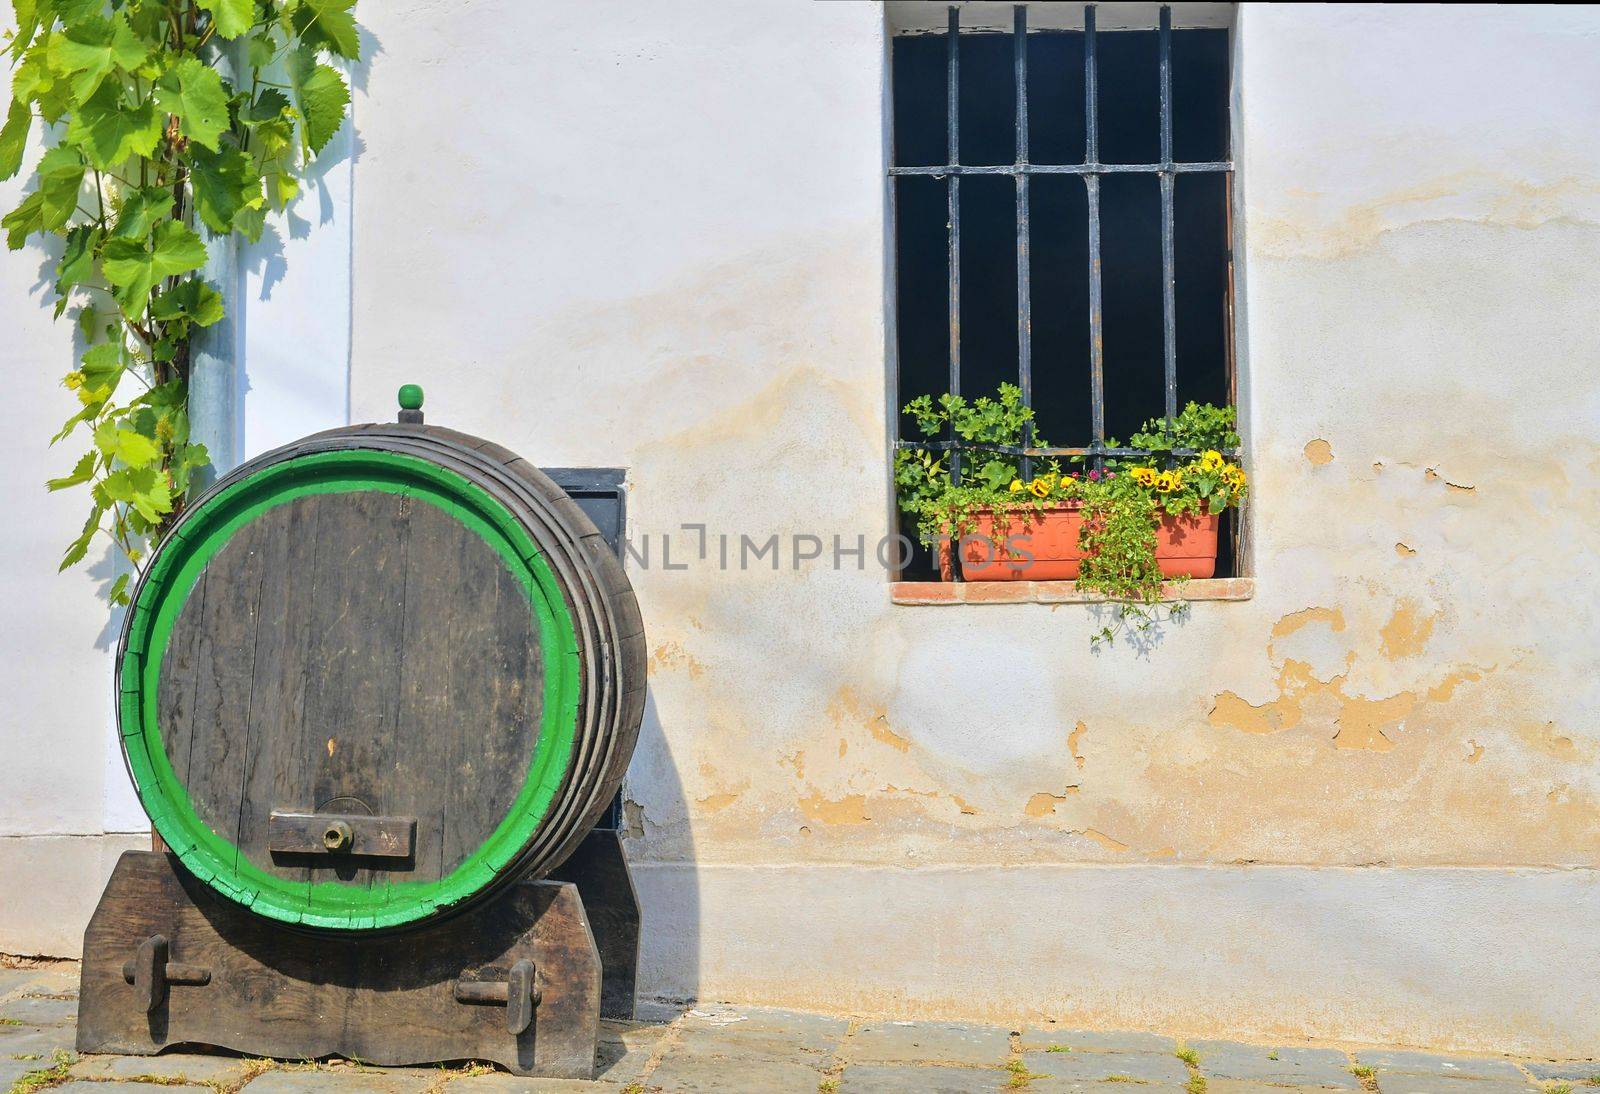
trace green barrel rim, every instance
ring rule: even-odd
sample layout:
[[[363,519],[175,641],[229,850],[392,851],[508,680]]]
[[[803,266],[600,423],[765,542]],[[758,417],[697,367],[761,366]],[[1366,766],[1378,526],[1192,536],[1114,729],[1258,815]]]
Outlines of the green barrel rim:
[[[574,621],[555,571],[523,526],[503,503],[461,475],[420,458],[371,448],[292,455],[223,487],[190,512],[158,552],[132,603],[119,672],[118,718],[122,746],[138,796],[161,837],[194,875],[218,892],[276,920],[323,928],[380,929],[425,920],[489,887],[517,858],[548,814],[570,766],[578,721],[581,665]],[[443,509],[483,538],[504,560],[528,594],[546,661],[540,731],[524,784],[501,824],[453,872],[437,881],[393,880],[371,888],[279,878],[251,863],[232,842],[203,822],[167,759],[156,715],[161,662],[176,620],[205,565],[239,529],[268,510],[304,496],[373,490],[407,495]]]

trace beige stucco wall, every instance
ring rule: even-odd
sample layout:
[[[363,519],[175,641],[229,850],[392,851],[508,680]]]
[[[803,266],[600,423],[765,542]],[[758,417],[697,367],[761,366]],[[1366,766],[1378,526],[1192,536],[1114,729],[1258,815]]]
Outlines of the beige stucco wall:
[[[1593,1008],[1531,1004],[1528,966],[1407,965],[1405,937],[1475,937],[1484,956],[1519,901],[1554,917],[1541,956],[1600,970],[1596,942],[1573,925],[1596,910],[1596,656],[1593,643],[1597,393],[1593,305],[1600,283],[1600,149],[1587,137],[1600,102],[1594,11],[1245,6],[1238,18],[1243,404],[1256,489],[1251,525],[1256,597],[1245,603],[1201,603],[1150,650],[1089,653],[1087,606],[892,607],[882,572],[816,563],[724,571],[681,524],[737,536],[881,537],[887,530],[881,7],[874,3],[473,6],[471,17],[417,3],[367,13],[382,50],[361,103],[352,398],[357,418],[388,416],[399,381],[428,387],[430,418],[492,437],[543,463],[627,466],[634,543],[651,536],[651,568],[633,566],[653,649],[650,718],[628,786],[631,844],[651,911],[646,982],[657,992],[906,1010],[1065,1011],[1078,1021],[1475,1044],[1573,1045],[1600,1034]],[[1379,950],[1416,989],[1357,1004],[1353,973],[1319,999],[1316,975],[1272,983],[1272,968],[1362,969]],[[1226,944],[1195,914],[1162,916],[1209,867],[1229,878]],[[1302,876],[1344,920],[1267,931]],[[1207,992],[1161,992],[1213,943],[1234,956]],[[1136,951],[1059,945],[1093,914],[1113,915]],[[1397,918],[1350,924],[1358,886],[1388,895]],[[459,75],[470,68],[484,97],[462,111]],[[973,941],[1009,946],[1011,979]],[[661,568],[661,533],[687,569]],[[1087,875],[1077,864],[1115,864],[1137,872]],[[1143,895],[1124,909],[1109,876]]]

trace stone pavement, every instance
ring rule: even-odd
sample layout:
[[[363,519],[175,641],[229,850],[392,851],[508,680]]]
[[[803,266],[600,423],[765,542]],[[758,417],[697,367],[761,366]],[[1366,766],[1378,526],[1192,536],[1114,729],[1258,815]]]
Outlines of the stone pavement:
[[[1406,1050],[1259,1045],[1207,1040],[1178,1041],[1155,1033],[1074,1031],[1026,1024],[1013,1028],[975,1024],[847,1019],[753,1007],[713,1006],[661,1013],[652,1021],[604,1024],[597,1082],[521,1079],[484,1067],[381,1069],[345,1061],[293,1064],[217,1055],[170,1054],[156,1057],[74,1056],[73,1051],[77,966],[70,962],[30,968],[0,967],[0,1089],[22,1094],[46,1089],[76,1094],[134,1094],[153,1085],[196,1092],[279,1094],[328,1091],[332,1094],[513,1094],[517,1092],[695,1092],[829,1094],[970,1094],[1005,1090],[1054,1094],[1222,1094],[1286,1094],[1289,1090],[1348,1091],[1365,1094],[1585,1094],[1588,1086],[1600,1093],[1600,1062],[1454,1056]]]

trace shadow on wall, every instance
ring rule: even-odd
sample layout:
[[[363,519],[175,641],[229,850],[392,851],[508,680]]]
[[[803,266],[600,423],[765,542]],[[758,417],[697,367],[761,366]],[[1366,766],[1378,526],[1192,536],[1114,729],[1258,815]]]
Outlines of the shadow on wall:
[[[697,872],[691,868],[696,858],[691,827],[685,824],[681,837],[675,841],[683,860],[650,862],[635,850],[628,853],[641,911],[640,944],[637,995],[639,1002],[678,1005],[696,1002],[699,995],[701,943],[701,911]],[[644,813],[631,794],[632,787],[648,782],[649,792],[640,794],[669,816],[688,817],[688,804],[654,696],[650,690],[632,764],[624,783],[624,816],[622,821],[624,845],[645,846]]]

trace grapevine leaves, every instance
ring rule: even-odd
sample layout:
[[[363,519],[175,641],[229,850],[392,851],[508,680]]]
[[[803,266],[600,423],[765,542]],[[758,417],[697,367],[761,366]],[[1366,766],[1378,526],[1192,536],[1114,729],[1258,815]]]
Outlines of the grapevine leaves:
[[[360,59],[353,0],[12,0],[17,30],[5,46],[12,68],[11,94],[0,111],[0,181],[22,172],[36,117],[43,122],[45,149],[32,168],[21,202],[0,216],[8,247],[18,249],[39,232],[62,239],[54,280],[57,317],[70,308],[87,348],[78,367],[64,378],[81,405],[51,443],[89,426],[95,445],[48,489],[87,488],[93,501],[82,533],[66,550],[62,568],[79,562],[102,531],[135,563],[162,533],[208,454],[190,441],[186,405],[190,336],[224,319],[223,297],[199,277],[208,249],[197,228],[259,240],[267,214],[296,200],[307,160],[327,146],[342,124],[351,98],[338,61]],[[243,63],[236,83],[218,68],[221,41],[239,43],[225,52]],[[125,579],[112,589],[113,600],[125,600]]]
[[[206,248],[195,232],[180,222],[169,220],[162,223],[147,241],[122,238],[111,239],[105,246],[102,266],[105,277],[114,286],[117,302],[128,312],[142,311],[153,288],[163,279],[200,268],[206,260]]]
[[[292,87],[303,122],[303,139],[312,154],[319,153],[341,126],[349,100],[349,92],[342,76],[329,65],[316,63],[315,54],[303,49],[291,57],[289,66]]]

